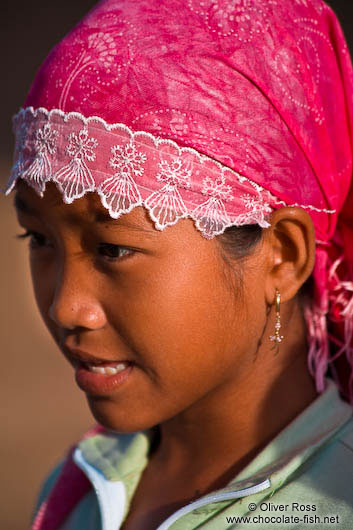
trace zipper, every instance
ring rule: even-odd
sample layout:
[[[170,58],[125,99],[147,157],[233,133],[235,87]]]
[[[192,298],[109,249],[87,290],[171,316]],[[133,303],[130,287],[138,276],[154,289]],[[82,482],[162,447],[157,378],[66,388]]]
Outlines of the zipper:
[[[263,491],[271,486],[270,480],[266,478],[266,480],[254,486],[243,489],[237,491],[225,492],[213,495],[208,496],[193,502],[184,507],[183,507],[167,518],[156,530],[166,530],[180,518],[190,512],[196,509],[215,502],[230,500],[243,497],[257,493]]]
[[[80,448],[76,448],[73,457],[74,461],[86,475],[91,482],[96,493],[98,502],[101,512],[102,526],[102,530],[117,530],[121,525],[125,511],[126,499],[125,487],[122,481],[110,481],[105,478],[103,474],[88,462],[85,459]],[[269,488],[271,485],[270,479],[266,479],[260,483],[250,487],[235,491],[224,492],[208,496],[197,500],[181,508],[167,518],[156,530],[167,530],[179,519],[193,510],[204,506],[211,503],[235,499],[255,494]]]

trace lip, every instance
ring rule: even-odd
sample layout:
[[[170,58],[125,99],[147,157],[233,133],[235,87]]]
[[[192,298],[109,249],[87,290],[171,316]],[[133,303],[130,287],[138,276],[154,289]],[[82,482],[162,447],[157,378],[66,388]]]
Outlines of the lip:
[[[106,375],[90,371],[81,361],[75,366],[75,379],[78,386],[88,394],[92,395],[101,396],[108,395],[116,391],[129,379],[136,368],[134,363],[129,362],[126,368],[120,372],[114,375]]]
[[[72,365],[76,368],[80,364],[93,364],[97,365],[112,364],[116,364],[126,362],[132,363],[132,360],[124,358],[125,359],[113,359],[103,358],[83,350],[76,348],[71,347],[67,345],[63,345],[63,351],[66,357]]]

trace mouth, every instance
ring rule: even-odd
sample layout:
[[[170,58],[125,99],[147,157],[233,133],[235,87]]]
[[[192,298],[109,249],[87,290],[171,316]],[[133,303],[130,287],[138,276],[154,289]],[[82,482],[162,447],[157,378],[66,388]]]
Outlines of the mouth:
[[[98,364],[80,362],[79,364],[84,368],[90,371],[95,373],[107,375],[107,376],[114,375],[121,372],[127,368],[129,364],[134,364],[127,361],[115,363],[104,361]]]
[[[131,379],[136,370],[134,363],[128,362],[130,363],[120,363],[117,365],[100,366],[90,365],[83,363],[78,364],[75,371],[75,379],[77,384],[83,391],[92,396],[108,396],[115,393]]]
[[[107,395],[117,390],[119,386],[129,378],[136,364],[135,362],[127,359],[121,360],[115,360],[103,359],[84,351],[64,346],[64,354],[75,369],[75,376],[76,382],[82,390],[91,395]]]
[[[64,345],[62,347],[65,356],[75,369],[79,364],[83,364],[86,368],[98,373],[109,373],[113,374],[113,372],[109,372],[109,369],[120,371],[123,369],[121,365],[128,364],[133,364],[134,361],[127,359],[106,359],[85,351],[75,348]],[[103,371],[108,370],[107,372]]]

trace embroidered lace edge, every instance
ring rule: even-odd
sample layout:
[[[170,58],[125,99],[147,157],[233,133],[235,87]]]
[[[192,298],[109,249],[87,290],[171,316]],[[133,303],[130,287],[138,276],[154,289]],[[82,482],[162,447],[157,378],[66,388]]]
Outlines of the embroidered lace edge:
[[[177,150],[180,155],[185,152],[195,155],[201,164],[207,161],[213,163],[221,172],[228,171],[233,174],[236,178],[249,183],[259,194],[263,192],[267,193],[273,205],[292,207],[298,207],[319,213],[334,214],[336,210],[323,209],[310,205],[305,205],[297,203],[288,203],[281,200],[264,187],[213,158],[201,153],[193,148],[180,146],[173,140],[159,137],[143,130],[134,131],[124,124],[119,122],[115,123],[108,123],[102,118],[98,116],[91,116],[87,117],[79,112],[65,112],[56,108],[49,110],[44,107],[34,108],[32,105],[19,110],[13,117],[14,127],[16,121],[29,113],[35,118],[40,114],[44,114],[48,120],[55,116],[59,116],[66,124],[71,119],[79,119],[86,127],[91,123],[97,123],[103,126],[108,132],[118,129],[125,131],[133,140],[137,136],[145,136],[152,140],[157,150],[160,144],[168,144]],[[271,226],[266,215],[260,220],[258,215],[252,215],[250,211],[244,220],[244,215],[240,215],[229,222],[223,224],[222,229],[213,231],[212,235],[206,234],[204,229],[200,225],[200,219],[192,214],[190,211],[182,215],[177,216],[176,220],[167,224],[170,225],[176,224],[180,218],[189,218],[193,219],[197,228],[205,237],[210,238],[221,234],[228,228],[232,226],[241,226],[245,224],[258,224],[265,229]],[[162,226],[154,215],[152,209],[148,207],[145,200],[140,200],[129,207],[129,210],[121,210],[116,218],[125,213],[128,213],[138,206],[143,206],[148,212],[155,225],[158,230],[164,230],[166,226]],[[18,176],[5,191],[6,195],[10,194],[20,176]],[[100,197],[104,206],[104,196],[98,188],[91,190],[86,190],[82,196],[88,191],[95,191]],[[63,201],[68,204],[73,201],[68,201],[63,195]],[[44,195],[36,190],[39,195]]]

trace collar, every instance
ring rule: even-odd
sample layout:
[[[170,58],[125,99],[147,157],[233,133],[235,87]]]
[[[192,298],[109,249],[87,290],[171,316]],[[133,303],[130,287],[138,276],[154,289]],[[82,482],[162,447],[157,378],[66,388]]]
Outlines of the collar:
[[[179,510],[165,521],[158,530],[166,529],[178,519],[187,513],[197,509],[199,514],[222,509],[240,496],[255,495],[270,487],[272,494],[291,478],[294,472],[303,465],[306,460],[331,440],[352,417],[352,407],[340,398],[337,386],[332,380],[327,378],[325,390],[300,414],[289,424],[232,480],[223,488],[205,496]],[[148,454],[155,431],[149,430],[126,434],[111,432],[103,433],[81,441],[77,446],[74,456],[75,462],[86,474],[91,481],[96,491],[102,515],[103,530],[118,529],[127,514],[135,490],[148,461]]]

